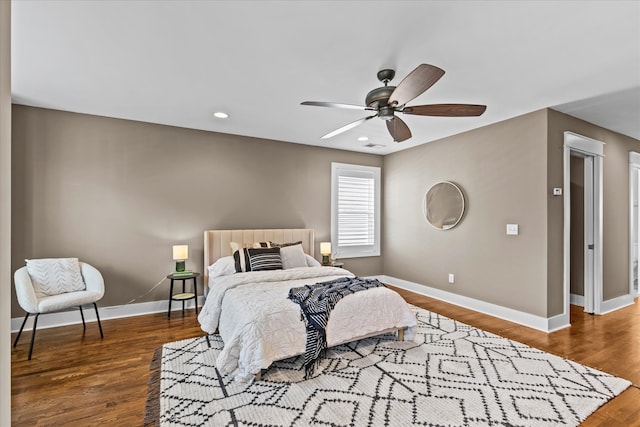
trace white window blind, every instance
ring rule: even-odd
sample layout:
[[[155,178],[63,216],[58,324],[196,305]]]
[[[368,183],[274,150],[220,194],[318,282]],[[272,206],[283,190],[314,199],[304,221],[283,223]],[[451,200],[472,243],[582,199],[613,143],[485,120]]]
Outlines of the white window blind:
[[[348,258],[353,257],[376,256],[380,255],[380,235],[379,231],[380,217],[380,168],[336,163],[332,163],[332,232],[333,258]]]

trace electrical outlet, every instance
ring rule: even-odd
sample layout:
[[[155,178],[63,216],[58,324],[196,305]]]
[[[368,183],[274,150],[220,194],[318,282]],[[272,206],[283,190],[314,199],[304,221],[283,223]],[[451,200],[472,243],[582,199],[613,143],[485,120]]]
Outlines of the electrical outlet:
[[[455,277],[453,273],[450,273],[448,276],[448,281],[451,285],[452,284],[455,282]]]

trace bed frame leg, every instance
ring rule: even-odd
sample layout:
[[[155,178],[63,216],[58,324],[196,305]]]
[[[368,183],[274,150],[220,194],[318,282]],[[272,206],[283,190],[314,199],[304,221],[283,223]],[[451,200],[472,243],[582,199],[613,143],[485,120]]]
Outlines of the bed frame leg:
[[[400,341],[404,341],[404,328],[400,328],[402,329],[398,329],[397,334],[397,340]]]
[[[255,374],[255,381],[261,381],[262,370],[259,371],[259,372]]]

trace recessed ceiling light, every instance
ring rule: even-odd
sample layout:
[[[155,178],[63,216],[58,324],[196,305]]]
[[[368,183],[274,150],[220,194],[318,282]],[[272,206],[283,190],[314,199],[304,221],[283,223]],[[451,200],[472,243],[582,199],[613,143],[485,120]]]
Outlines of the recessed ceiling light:
[[[358,141],[368,141],[369,138],[366,136],[362,136],[358,138]]]
[[[213,115],[217,118],[227,118],[229,117],[227,113],[221,112],[215,112]]]

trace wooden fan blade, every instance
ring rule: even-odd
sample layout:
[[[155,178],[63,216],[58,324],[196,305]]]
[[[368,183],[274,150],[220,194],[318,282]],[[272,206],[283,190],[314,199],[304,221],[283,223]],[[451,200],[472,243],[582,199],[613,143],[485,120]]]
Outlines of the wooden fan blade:
[[[481,116],[486,110],[486,105],[462,104],[435,104],[431,105],[425,105],[405,107],[401,112],[407,114],[429,116],[462,117],[475,116]]]
[[[386,121],[387,128],[392,137],[395,142],[401,142],[411,138],[412,134],[411,134],[410,130],[404,121],[397,117],[394,117],[393,119]]]
[[[425,64],[421,64],[404,78],[392,93],[387,102],[391,105],[400,106],[405,104],[420,95],[438,81],[444,75],[445,71],[433,65]]]
[[[348,104],[328,102],[305,101],[301,103],[301,105],[326,107],[346,109],[367,110],[373,110],[373,108],[363,106]]]
[[[378,115],[373,115],[358,120],[348,124],[329,133],[321,137],[321,139],[327,139],[347,131],[359,125],[372,118],[377,116]]]

